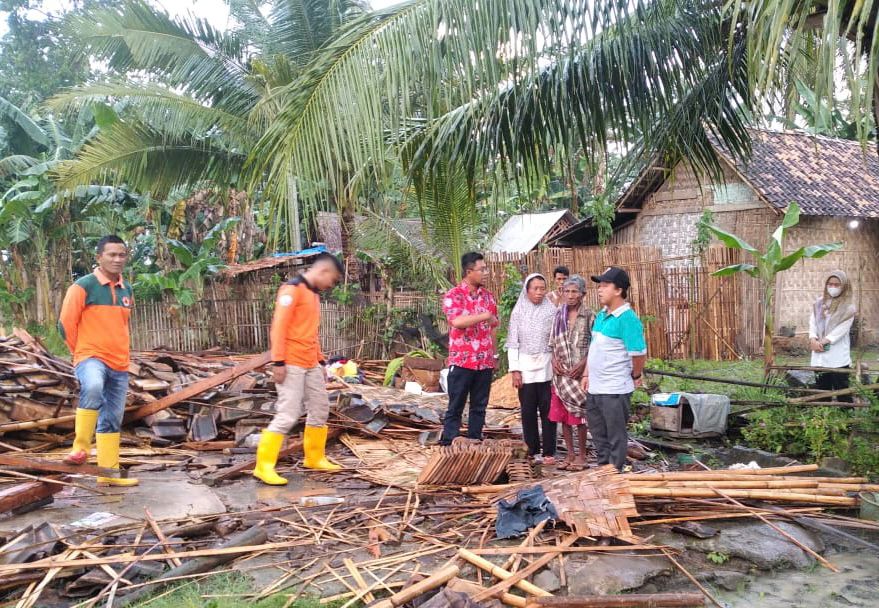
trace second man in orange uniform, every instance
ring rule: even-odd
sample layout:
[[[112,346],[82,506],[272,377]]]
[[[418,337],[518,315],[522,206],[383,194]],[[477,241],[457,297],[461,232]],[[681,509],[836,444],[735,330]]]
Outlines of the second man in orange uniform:
[[[284,438],[305,412],[307,416],[303,439],[304,460],[303,465],[307,468],[329,471],[339,470],[339,466],[329,461],[325,455],[329,406],[326,390],[326,378],[323,366],[325,359],[319,344],[320,302],[319,293],[336,285],[342,275],[343,269],[337,257],[325,253],[318,256],[309,269],[281,287],[277,296],[270,337],[274,379],[278,395],[275,414],[268,428],[262,433],[257,451],[254,476],[269,485],[284,485],[288,481],[276,473],[275,468]]]

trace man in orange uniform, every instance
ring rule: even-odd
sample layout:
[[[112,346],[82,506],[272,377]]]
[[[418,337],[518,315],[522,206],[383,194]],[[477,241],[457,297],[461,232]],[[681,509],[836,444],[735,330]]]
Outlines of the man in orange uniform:
[[[307,414],[303,439],[304,467],[332,472],[341,468],[325,457],[329,403],[326,391],[326,378],[323,366],[325,360],[319,344],[320,303],[319,292],[334,287],[343,274],[342,265],[335,256],[324,253],[319,255],[309,269],[281,287],[277,296],[270,336],[274,378],[278,395],[275,414],[268,428],[263,431],[257,450],[254,476],[269,485],[284,485],[288,481],[276,473],[275,468],[284,437],[298,421],[304,410]]]
[[[101,238],[97,247],[97,267],[94,272],[76,281],[66,292],[59,320],[59,329],[73,356],[76,377],[81,387],[75,421],[75,436],[72,451],[64,460],[68,464],[82,465],[88,460],[93,434],[96,441],[98,466],[110,469],[119,469],[120,431],[126,401],[130,355],[129,323],[133,299],[132,286],[121,277],[128,257],[128,250],[123,240],[117,236],[112,235]],[[98,477],[98,485],[133,486],[139,484],[136,478]]]

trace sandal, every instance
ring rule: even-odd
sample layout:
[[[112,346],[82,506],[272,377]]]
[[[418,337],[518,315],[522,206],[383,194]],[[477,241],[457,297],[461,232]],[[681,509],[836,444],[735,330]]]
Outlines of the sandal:
[[[556,468],[558,470],[569,470],[569,468],[572,463],[566,460],[557,463]]]
[[[542,461],[544,465],[549,466],[553,466],[557,464],[557,462],[554,456],[544,456]]]
[[[579,472],[584,471],[587,467],[588,466],[584,463],[571,463],[566,470],[574,472]]]

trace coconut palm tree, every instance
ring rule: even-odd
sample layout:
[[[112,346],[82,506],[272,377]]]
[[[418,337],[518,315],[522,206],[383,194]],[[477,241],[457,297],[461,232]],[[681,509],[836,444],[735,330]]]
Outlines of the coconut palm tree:
[[[75,112],[84,107],[105,107],[108,102],[125,102],[125,110],[109,118],[96,138],[88,143],[73,162],[64,164],[57,173],[61,184],[68,186],[95,180],[122,183],[160,200],[179,187],[210,186],[221,190],[242,185],[241,172],[247,156],[281,107],[283,88],[302,75],[310,60],[342,24],[364,10],[361,0],[276,0],[268,4],[272,10],[264,13],[262,4],[245,0],[229,0],[230,12],[239,25],[228,32],[219,31],[201,18],[175,18],[143,0],[127,0],[112,8],[100,7],[72,16],[69,25],[83,40],[94,57],[106,61],[111,74],[122,75],[62,92],[51,101],[53,107]],[[271,233],[282,247],[295,240],[279,229]],[[296,217],[275,216],[275,226],[294,226]]]
[[[113,13],[81,23],[114,68],[147,70],[162,86],[133,83],[75,92],[68,99],[88,93],[129,97],[139,109],[60,174],[68,184],[109,171],[132,184],[157,189],[198,179],[229,179],[245,169],[248,185],[272,201],[274,218],[290,217],[291,182],[308,209],[329,202],[351,220],[357,183],[368,172],[381,184],[387,167],[403,158],[410,175],[427,177],[444,166],[474,182],[481,174],[507,180],[542,174],[569,150],[582,149],[588,158],[600,156],[611,145],[633,151],[632,158],[661,154],[672,161],[682,158],[718,177],[720,171],[710,140],[719,139],[736,156],[748,155],[750,137],[745,127],[757,104],[785,96],[794,77],[811,70],[819,98],[832,93],[833,58],[842,49],[849,53],[853,73],[867,76],[853,91],[853,107],[873,108],[877,41],[873,2],[728,2],[724,0],[481,0],[413,0],[351,19],[338,18],[298,64],[287,59],[283,37],[261,54],[251,55],[246,33],[281,26],[279,18],[266,20],[251,2],[231,2],[248,26],[239,33],[218,33],[199,21],[176,22],[140,3],[127,3]],[[290,10],[285,15],[286,34],[299,40],[320,29],[303,29]],[[288,4],[316,10],[317,1]]]

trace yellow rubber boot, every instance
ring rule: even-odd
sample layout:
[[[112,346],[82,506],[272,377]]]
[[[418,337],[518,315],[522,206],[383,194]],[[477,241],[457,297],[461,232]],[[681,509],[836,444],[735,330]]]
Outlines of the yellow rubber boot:
[[[261,436],[257,449],[256,458],[256,465],[251,474],[264,483],[270,485],[284,485],[288,483],[287,479],[280,476],[275,472],[275,468],[284,438],[283,434],[266,430],[263,430]]]
[[[120,433],[96,433],[97,463],[99,467],[119,470]],[[127,487],[139,485],[139,481],[135,478],[107,477],[97,477],[97,484],[104,486],[116,486]]]
[[[340,466],[328,460],[325,456],[325,446],[327,438],[328,430],[326,426],[320,427],[306,426],[303,437],[303,445],[304,457],[303,466],[306,468],[327,471],[336,471],[342,468]]]
[[[77,408],[75,414],[75,436],[71,452],[64,459],[64,464],[81,465],[87,462],[91,448],[92,438],[94,437],[99,411],[90,409]]]

